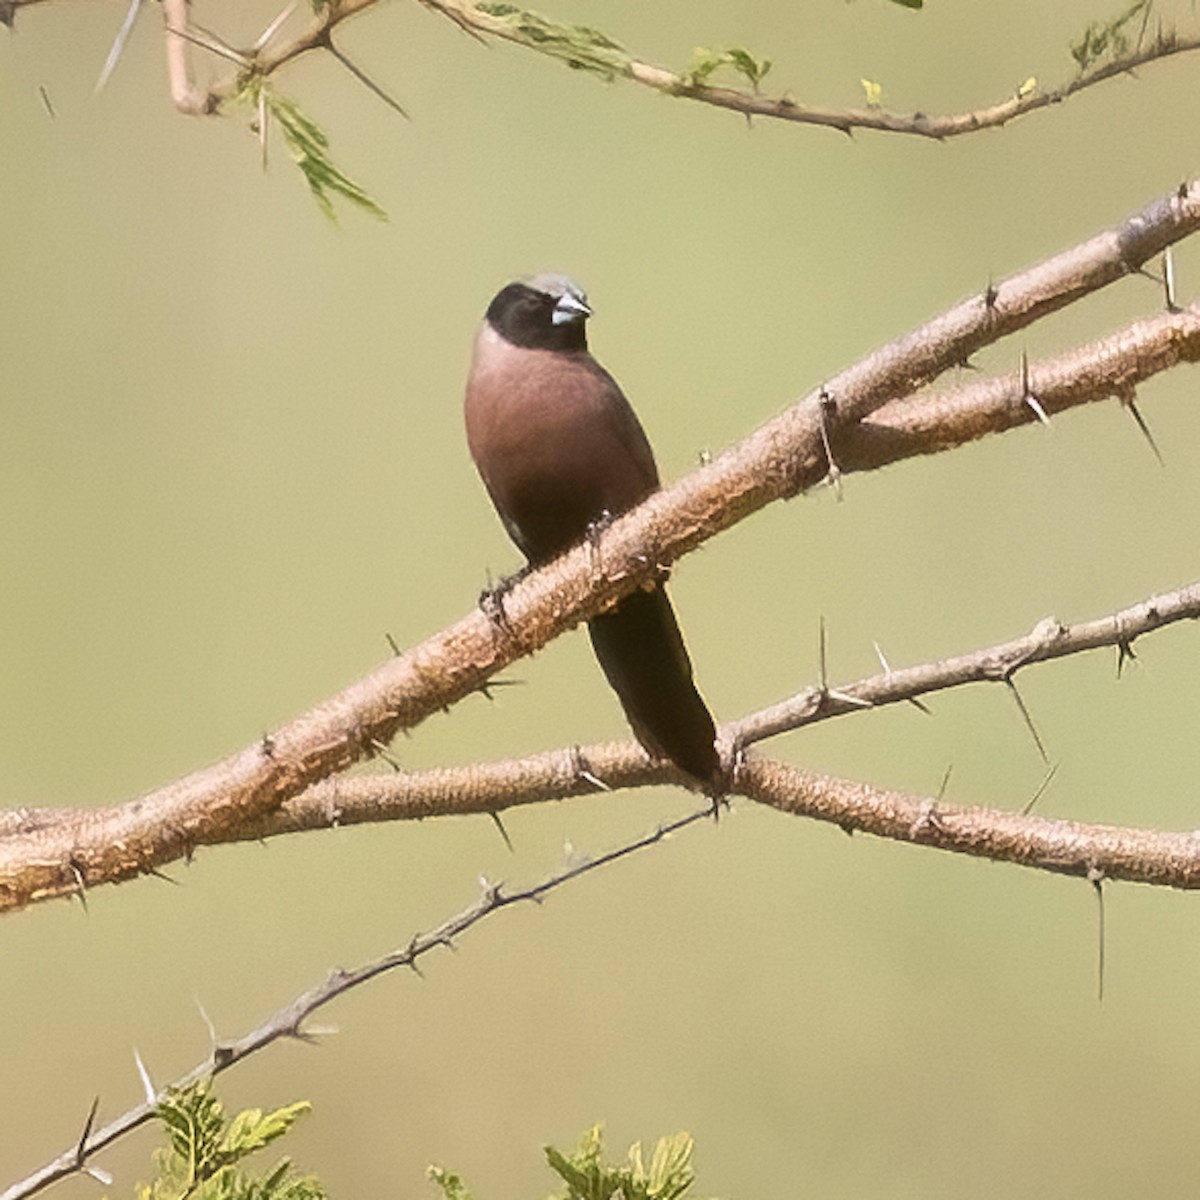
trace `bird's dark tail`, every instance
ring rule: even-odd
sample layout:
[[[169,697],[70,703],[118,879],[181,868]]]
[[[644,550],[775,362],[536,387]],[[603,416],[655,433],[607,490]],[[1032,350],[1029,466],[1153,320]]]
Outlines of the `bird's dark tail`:
[[[651,754],[668,759],[715,794],[719,788],[720,764],[715,744],[714,721],[693,682],[690,662],[671,604],[662,585],[650,591],[636,591],[589,622],[589,633],[597,657],[611,686],[616,691],[636,737]]]

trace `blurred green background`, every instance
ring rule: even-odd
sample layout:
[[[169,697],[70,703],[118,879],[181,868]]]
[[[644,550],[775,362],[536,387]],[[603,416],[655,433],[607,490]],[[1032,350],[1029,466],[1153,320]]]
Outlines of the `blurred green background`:
[[[59,2],[23,9],[0,51],[0,805],[99,804],[129,798],[240,747],[384,658],[385,631],[410,644],[464,614],[487,579],[517,562],[474,474],[461,433],[460,396],[473,330],[491,294],[514,274],[565,269],[590,289],[593,347],[634,399],[669,479],[733,441],[842,366],[985,284],[1105,227],[1197,170],[1195,58],[1153,66],[1012,126],[945,144],[759,123],[571,72],[512,47],[479,45],[415,3],[390,3],[344,27],[339,42],[409,109],[407,124],[327,59],[298,63],[278,83],[327,128],[336,157],[391,213],[386,225],[345,208],[338,228],[323,219],[278,143],[264,177],[245,112],[205,121],[178,116],[166,97],[159,13],[146,11],[107,90],[91,95],[125,4]],[[1088,885],[845,835],[741,803],[730,817],[580,882],[540,909],[504,914],[411,977],[381,979],[323,1014],[341,1030],[321,1048],[283,1044],[223,1078],[229,1104],[315,1103],[288,1151],[341,1197],[429,1196],[425,1164],[446,1163],[493,1200],[541,1195],[552,1185],[538,1151],[604,1119],[612,1150],[683,1127],[697,1137],[701,1195],[855,1197],[1170,1194],[1194,1187],[1200,914],[1192,897],[1129,886],[1108,890],[1108,996],[1096,1003],[1096,901]],[[941,458],[904,465],[762,513],[679,564],[673,588],[705,695],[726,720],[814,681],[818,617],[826,618],[835,681],[874,671],[873,639],[903,665],[1013,637],[1047,615],[1085,619],[1195,577],[1200,419],[1193,375],[1180,370],[1139,396],[1168,461],[1162,470],[1114,401]],[[602,850],[693,803],[666,790],[551,805],[511,815],[512,857],[485,818],[349,830],[211,851],[170,871],[182,887],[147,879],[0,921],[0,1187],[64,1149],[98,1092],[104,1119],[139,1099],[133,1047],[163,1082],[207,1053],[200,1003],[224,1036],[238,1035],[329,968],[379,954],[473,900],[480,876],[531,882],[577,850]],[[767,84],[813,102],[861,104],[860,77],[879,81],[891,107],[940,111],[994,103],[1031,75],[1053,84],[1070,73],[1069,41],[1107,9],[1094,1],[933,4],[919,14],[876,0],[775,4],[708,0],[545,0],[555,17],[597,25],[647,59],[684,67],[695,45],[745,47],[776,62]],[[1059,771],[1039,811],[1078,819],[1185,828],[1197,825],[1196,630],[1176,627],[1139,644],[1139,663],[1118,682],[1110,653],[1037,669],[1021,682]],[[935,697],[931,720],[905,705],[782,738],[768,752],[885,785],[933,792],[951,763],[950,799],[1019,808],[1045,770],[1007,697],[994,688]],[[527,685],[463,704],[396,746],[406,766],[469,761],[624,734],[622,717],[577,633],[512,672]],[[1072,345],[1160,305],[1158,287],[1135,277],[989,353],[985,367]],[[249,43],[276,7],[207,1],[194,18]],[[120,1197],[149,1172],[145,1133],[103,1157]],[[1186,246],[1176,258],[1182,299],[1195,296],[1200,254]],[[91,1198],[98,1185],[75,1179],[55,1194]]]

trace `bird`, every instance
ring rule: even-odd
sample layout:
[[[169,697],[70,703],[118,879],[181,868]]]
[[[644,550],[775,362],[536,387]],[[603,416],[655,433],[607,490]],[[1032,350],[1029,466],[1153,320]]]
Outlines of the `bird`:
[[[504,527],[532,569],[549,562],[658,490],[658,470],[646,433],[619,384],[588,350],[586,323],[593,313],[584,290],[566,276],[543,274],[508,283],[492,298],[476,336],[465,393],[464,414],[469,451]],[[719,795],[721,771],[713,717],[695,685],[689,655],[662,580],[628,595],[587,622],[594,653],[639,742],[652,757],[669,760],[707,792]]]

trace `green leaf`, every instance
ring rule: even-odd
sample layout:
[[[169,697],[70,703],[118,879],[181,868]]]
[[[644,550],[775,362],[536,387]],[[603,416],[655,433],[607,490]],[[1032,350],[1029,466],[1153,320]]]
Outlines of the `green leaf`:
[[[342,171],[332,160],[328,153],[329,140],[322,129],[290,99],[279,94],[262,82],[261,94],[270,113],[278,122],[292,157],[304,176],[315,199],[327,217],[336,221],[333,200],[339,196],[382,220],[387,220],[387,214],[365,189]]]
[[[474,1200],[472,1194],[466,1187],[461,1177],[457,1174],[446,1170],[436,1165],[431,1165],[427,1170],[427,1175],[441,1190],[446,1200]]]
[[[506,2],[481,2],[476,4],[477,11],[494,17],[509,27],[518,39],[558,58],[572,68],[590,71],[610,81],[628,71],[630,57],[621,44],[602,32],[590,27],[559,24],[537,13]]]
[[[693,1139],[685,1132],[680,1132],[672,1136],[661,1138],[656,1145],[646,1182],[648,1195],[656,1200],[676,1200],[694,1183],[695,1175],[691,1162],[694,1145]],[[640,1146],[638,1146],[638,1157],[640,1162]]]
[[[771,67],[771,61],[765,58],[760,60],[743,48],[733,48],[722,50],[715,50],[705,47],[696,47],[692,62],[683,74],[685,86],[695,87],[704,85],[717,70],[723,67],[728,67],[745,77],[756,90]]]
[[[308,1102],[301,1101],[264,1115],[260,1109],[250,1109],[239,1113],[229,1127],[220,1144],[219,1151],[235,1160],[263,1147],[287,1133],[300,1118],[312,1110]]]
[[[923,8],[923,0],[893,0],[893,2],[909,9],[916,10]]]
[[[693,1141],[686,1132],[662,1139],[656,1144],[649,1169],[645,1168],[640,1143],[630,1147],[625,1165],[612,1165],[602,1162],[602,1129],[596,1125],[584,1135],[575,1153],[567,1156],[553,1147],[544,1148],[548,1163],[568,1187],[566,1195],[555,1200],[677,1200],[693,1185],[695,1175],[691,1163]]]
[[[1130,43],[1124,27],[1140,14],[1148,13],[1152,0],[1136,0],[1132,5],[1106,22],[1092,21],[1078,38],[1070,44],[1070,52],[1081,72],[1088,70],[1107,58],[1118,60],[1130,52]]]
[[[735,47],[727,51],[730,63],[738,71],[756,88],[771,68],[771,59],[757,59],[745,49]]]
[[[208,1082],[168,1094],[160,1103],[156,1112],[167,1134],[168,1146],[154,1151],[155,1182],[137,1189],[138,1200],[327,1200],[324,1188],[315,1177],[294,1175],[289,1159],[284,1159],[262,1178],[245,1174],[240,1161],[288,1132],[299,1118],[311,1109],[307,1102],[294,1103],[264,1115],[261,1109],[246,1110],[228,1121]]]
[[[223,1106],[206,1085],[201,1084],[183,1091],[169,1092],[158,1105],[157,1114],[165,1126],[170,1147],[179,1161],[187,1181],[202,1180],[215,1169],[215,1158],[224,1122]]]
[[[682,1132],[659,1140],[655,1145],[649,1168],[645,1167],[640,1143],[631,1146],[624,1164],[608,1164],[603,1161],[602,1127],[597,1125],[586,1131],[574,1153],[566,1154],[551,1146],[544,1147],[547,1163],[567,1187],[564,1194],[554,1196],[550,1200],[679,1200],[694,1182],[695,1174],[691,1161],[694,1147],[692,1137]],[[459,1176],[434,1165],[428,1169],[428,1176],[441,1190],[444,1200],[474,1200]]]

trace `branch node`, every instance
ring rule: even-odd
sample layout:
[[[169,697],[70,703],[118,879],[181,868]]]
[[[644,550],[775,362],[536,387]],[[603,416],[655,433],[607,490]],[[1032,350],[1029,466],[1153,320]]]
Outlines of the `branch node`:
[[[909,838],[913,841],[919,841],[931,832],[944,833],[948,832],[947,827],[938,812],[936,801],[932,799],[926,799],[919,807],[916,817],[910,827],[909,832]]]

